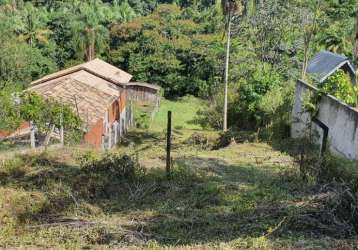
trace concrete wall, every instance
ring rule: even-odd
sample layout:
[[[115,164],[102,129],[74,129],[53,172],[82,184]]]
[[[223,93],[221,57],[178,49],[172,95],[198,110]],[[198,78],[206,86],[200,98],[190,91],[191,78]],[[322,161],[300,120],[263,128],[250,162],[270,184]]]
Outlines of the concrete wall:
[[[333,154],[353,160],[358,160],[358,111],[333,97],[334,96],[323,96],[320,101],[318,114],[316,118],[328,127],[328,145],[329,149]],[[319,136],[315,137],[315,143],[321,143],[322,131],[317,125],[310,123],[311,119],[310,114],[304,111],[304,99],[308,92],[313,93],[318,91],[316,88],[299,80],[296,85],[295,100],[292,115],[291,137],[296,138],[302,138],[308,132],[307,128],[311,128],[311,132],[317,131]]]

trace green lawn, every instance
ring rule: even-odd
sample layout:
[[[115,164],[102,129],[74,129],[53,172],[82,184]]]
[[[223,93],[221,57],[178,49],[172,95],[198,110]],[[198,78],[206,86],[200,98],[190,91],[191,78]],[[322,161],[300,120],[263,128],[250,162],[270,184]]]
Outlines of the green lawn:
[[[166,128],[167,124],[167,115],[168,111],[172,111],[172,125],[174,129],[186,129],[197,130],[202,129],[200,125],[194,123],[195,117],[198,110],[205,105],[207,105],[204,101],[199,99],[192,96],[187,96],[179,99],[175,101],[168,100],[163,98],[160,107],[159,112],[155,116],[153,121],[150,127],[152,131],[162,131]]]

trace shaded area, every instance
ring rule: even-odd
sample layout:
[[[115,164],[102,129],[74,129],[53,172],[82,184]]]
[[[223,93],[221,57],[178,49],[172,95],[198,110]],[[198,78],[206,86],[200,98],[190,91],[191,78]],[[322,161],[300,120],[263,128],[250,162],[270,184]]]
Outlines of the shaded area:
[[[170,181],[166,179],[164,169],[160,165],[149,168],[137,165],[136,154],[142,158],[143,162],[153,159],[159,162],[164,161],[163,134],[144,131],[129,132],[126,142],[128,146],[118,150],[133,156],[130,160],[135,168],[135,175],[129,178],[115,175],[120,168],[128,163],[108,156],[101,157],[90,151],[78,153],[51,152],[44,154],[21,156],[7,163],[0,168],[0,193],[20,197],[8,204],[15,206],[22,205],[24,209],[7,208],[11,216],[17,217],[19,223],[25,223],[31,226],[25,232],[33,238],[40,232],[46,235],[46,241],[79,242],[80,246],[106,245],[143,246],[154,240],[158,246],[203,245],[223,243],[230,245],[234,242],[242,240],[250,246],[260,239],[276,247],[294,247],[300,238],[308,241],[303,245],[310,245],[317,240],[331,247],[337,239],[341,239],[345,242],[355,234],[352,228],[340,223],[327,207],[327,203],[335,197],[330,189],[322,189],[310,182],[303,181],[296,168],[289,165],[288,156],[272,150],[267,144],[248,143],[231,145],[219,150],[207,150],[195,149],[184,142],[189,131],[179,130],[174,133],[174,154],[173,177]],[[53,233],[47,235],[48,229]]]

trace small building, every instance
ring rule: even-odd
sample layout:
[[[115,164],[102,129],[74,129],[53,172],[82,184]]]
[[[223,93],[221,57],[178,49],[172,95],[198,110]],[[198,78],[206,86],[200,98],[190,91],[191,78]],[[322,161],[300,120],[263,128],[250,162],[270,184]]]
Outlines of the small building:
[[[324,82],[328,77],[335,73],[338,69],[342,69],[345,72],[351,76],[352,82],[355,85],[356,73],[354,68],[347,57],[330,52],[326,51],[321,51],[310,60],[308,64],[307,71],[313,78],[320,83]]]
[[[126,85],[126,86],[128,90],[128,98],[131,100],[138,102],[150,103],[156,106],[159,106],[160,100],[160,88],[159,86],[143,82],[131,82]]]
[[[84,134],[84,142],[97,147],[110,148],[115,145],[131,124],[133,119],[131,107],[127,101],[127,91],[126,86],[132,77],[130,74],[99,59],[96,59],[89,62],[72,67],[46,76],[31,83],[29,90],[34,92],[46,98],[52,98],[59,100],[73,109],[82,120]]]
[[[46,98],[52,98],[69,106],[80,118],[82,122],[82,129],[84,132],[83,142],[98,148],[109,148],[114,147],[130,126],[134,125],[133,110],[133,103],[137,102],[154,104],[156,111],[160,101],[160,87],[147,83],[129,82],[133,76],[122,70],[99,59],[96,59],[49,75],[32,82],[27,90],[38,94]],[[0,138],[5,139],[15,138],[19,136],[25,136],[35,130],[30,128],[30,121],[24,121],[19,128],[14,131],[0,131]]]

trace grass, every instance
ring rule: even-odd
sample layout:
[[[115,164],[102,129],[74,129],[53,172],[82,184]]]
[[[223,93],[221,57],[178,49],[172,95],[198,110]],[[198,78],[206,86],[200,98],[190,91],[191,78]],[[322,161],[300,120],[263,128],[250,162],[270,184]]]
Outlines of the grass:
[[[131,130],[124,145],[111,153],[126,154],[141,164],[134,179],[116,179],[110,172],[87,167],[105,157],[106,161],[100,161],[100,166],[115,172],[117,161],[87,149],[71,148],[17,157],[3,162],[0,166],[0,248],[47,249],[220,249],[354,249],[358,243],[356,236],[344,236],[335,230],[329,217],[320,218],[319,214],[324,215],[324,200],[329,194],[320,190],[313,182],[306,182],[301,179],[292,158],[287,154],[276,150],[264,143],[247,143],[233,144],[219,150],[206,150],[186,142],[188,138],[197,128],[190,123],[195,112],[186,113],[180,123],[184,126],[173,130],[173,161],[172,177],[169,181],[165,176],[165,137],[162,132],[165,111],[174,103],[167,102],[156,117],[153,130]],[[215,136],[213,131],[199,131],[204,135]],[[183,107],[190,106],[188,102],[183,102]],[[312,214],[317,215],[316,221],[311,218]],[[176,104],[176,110],[181,110],[180,105]]]
[[[199,125],[194,122],[197,111],[205,104],[205,102],[197,98],[190,96],[186,96],[174,101],[169,100],[165,99],[162,99],[160,107],[159,112],[155,115],[153,123],[151,125],[151,130],[163,132],[161,131],[166,128],[167,124],[167,115],[168,111],[172,111],[172,120],[173,128],[188,129],[194,130],[198,130],[202,129]]]

